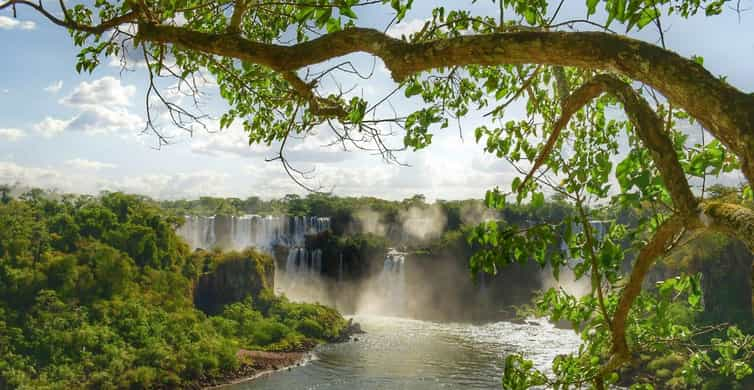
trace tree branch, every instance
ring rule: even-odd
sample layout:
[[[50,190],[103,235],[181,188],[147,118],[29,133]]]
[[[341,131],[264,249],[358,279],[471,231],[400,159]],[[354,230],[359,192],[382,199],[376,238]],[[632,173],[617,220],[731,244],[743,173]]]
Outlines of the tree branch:
[[[401,81],[416,73],[432,69],[468,65],[539,64],[599,69],[620,73],[632,79],[644,82],[661,92],[676,106],[686,110],[741,159],[743,171],[750,183],[754,181],[754,95],[743,93],[708,72],[704,67],[675,53],[646,42],[603,32],[564,32],[522,31],[463,36],[418,43],[410,43],[392,38],[377,30],[361,28],[349,28],[290,46],[285,46],[255,42],[236,35],[204,33],[181,27],[141,23],[137,37],[142,41],[176,44],[190,49],[239,59],[266,66],[278,72],[292,71],[351,53],[366,52],[381,58],[396,81]]]
[[[287,81],[296,92],[299,95],[309,104],[309,110],[312,114],[326,118],[336,118],[343,121],[347,117],[348,113],[342,106],[336,102],[332,102],[326,99],[316,96],[313,91],[314,85],[308,84],[301,79],[294,71],[288,71],[282,73],[283,78]]]
[[[622,292],[619,302],[613,317],[612,331],[613,355],[603,370],[607,373],[613,371],[630,358],[630,351],[627,344],[626,335],[626,323],[631,307],[641,291],[643,282],[651,266],[657,258],[665,254],[666,250],[679,234],[683,232],[687,221],[678,215],[672,217],[660,226],[650,241],[642,248],[634,265],[628,281]]]
[[[523,184],[528,181],[536,170],[541,166],[552,151],[562,130],[567,124],[575,113],[593,99],[604,93],[609,93],[614,96],[622,103],[627,114],[644,146],[650,150],[655,164],[659,171],[665,185],[670,193],[674,206],[681,215],[688,216],[697,213],[697,201],[690,189],[686,176],[679,162],[672,142],[664,128],[664,122],[657,115],[649,104],[627,83],[612,75],[604,74],[594,78],[580,87],[563,100],[561,117],[557,120],[549,137],[528,175],[524,179]]]
[[[235,4],[228,29],[229,33],[236,33],[240,31],[240,25],[246,12],[248,8],[248,2],[252,0],[236,0]]]

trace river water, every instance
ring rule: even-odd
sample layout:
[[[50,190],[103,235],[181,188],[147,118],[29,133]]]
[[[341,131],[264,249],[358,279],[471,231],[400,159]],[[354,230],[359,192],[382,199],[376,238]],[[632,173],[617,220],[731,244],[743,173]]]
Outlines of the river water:
[[[227,387],[234,390],[359,389],[499,389],[505,355],[518,352],[534,362],[538,368],[546,369],[556,355],[572,352],[578,348],[580,340],[573,331],[557,329],[548,323],[540,321],[528,324],[501,322],[479,325],[430,322],[390,317],[368,316],[355,316],[354,321],[359,322],[367,333],[358,336],[359,341],[326,345],[317,348],[311,361],[302,366],[274,373],[252,381]]]

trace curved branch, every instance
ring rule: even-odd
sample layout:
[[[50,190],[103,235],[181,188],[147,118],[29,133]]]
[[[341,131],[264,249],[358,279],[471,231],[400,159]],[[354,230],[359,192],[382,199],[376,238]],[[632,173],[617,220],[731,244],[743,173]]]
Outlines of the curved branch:
[[[240,31],[240,26],[248,7],[247,0],[237,0],[234,5],[234,9],[231,18],[230,23],[227,30],[231,33],[236,33]]]
[[[750,183],[754,181],[754,95],[744,93],[711,74],[702,66],[673,52],[643,41],[602,32],[569,32],[521,31],[462,36],[419,43],[411,43],[393,38],[377,30],[362,28],[349,28],[290,46],[259,43],[234,35],[198,32],[182,27],[141,23],[137,37],[143,41],[177,44],[191,49],[239,59],[263,65],[280,72],[292,71],[351,53],[366,52],[381,58],[397,82],[416,73],[432,69],[468,65],[539,64],[599,69],[615,72],[645,83],[660,91],[676,106],[686,110],[741,159],[743,171]]]
[[[665,130],[663,121],[657,115],[649,104],[627,83],[612,75],[604,74],[597,76],[577,89],[562,101],[562,112],[561,116],[554,125],[551,134],[529,173],[525,178],[523,184],[530,180],[535,171],[541,166],[552,151],[562,130],[567,124],[575,113],[590,101],[604,93],[609,93],[617,98],[622,104],[639,137],[650,152],[673,201],[674,206],[681,215],[687,216],[697,213],[697,201],[690,189],[689,185],[682,167],[679,162],[672,142]]]
[[[603,370],[612,371],[629,359],[630,353],[626,339],[626,320],[635,300],[641,292],[643,282],[651,266],[657,258],[665,254],[667,249],[687,227],[687,220],[677,215],[672,217],[660,226],[651,239],[640,251],[628,281],[622,292],[619,302],[613,317],[612,330],[613,356]]]

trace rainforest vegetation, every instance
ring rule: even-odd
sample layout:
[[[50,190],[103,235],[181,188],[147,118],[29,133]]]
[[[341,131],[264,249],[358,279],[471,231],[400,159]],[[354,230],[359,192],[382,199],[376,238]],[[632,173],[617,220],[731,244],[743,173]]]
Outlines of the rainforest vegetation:
[[[236,356],[240,349],[280,351],[306,350],[314,344],[338,337],[346,322],[335,310],[318,305],[292,303],[272,294],[272,285],[264,270],[273,266],[271,257],[250,250],[242,253],[192,252],[174,231],[179,219],[167,217],[154,202],[142,197],[111,193],[100,196],[58,196],[34,190],[15,199],[6,194],[0,204],[0,388],[99,388],[161,388],[190,387],[229,375],[247,363]],[[255,281],[255,289],[209,316],[194,306],[196,281],[223,267],[234,267],[245,262],[253,269],[244,276]]]

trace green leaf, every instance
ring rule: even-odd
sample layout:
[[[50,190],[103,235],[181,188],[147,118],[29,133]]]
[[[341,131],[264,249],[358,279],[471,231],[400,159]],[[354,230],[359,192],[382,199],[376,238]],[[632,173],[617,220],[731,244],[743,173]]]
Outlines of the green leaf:
[[[545,202],[545,198],[543,193],[535,192],[532,196],[531,205],[534,209],[543,207]]]
[[[343,7],[345,8],[340,8],[340,14],[345,16],[351,19],[358,19],[357,15],[356,15],[350,7]]]
[[[599,2],[599,0],[588,0],[586,1],[587,7],[587,16],[590,16],[596,13],[596,7]]]

